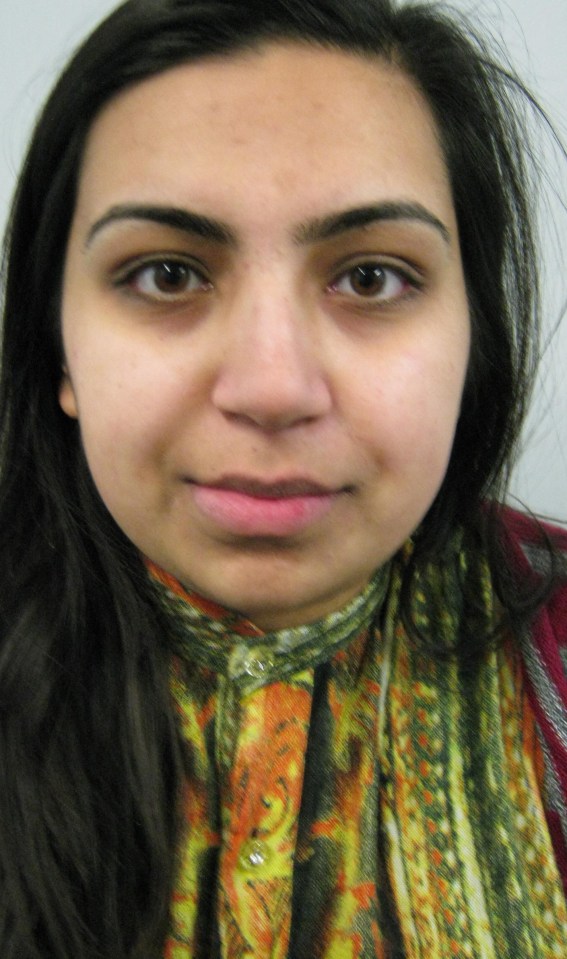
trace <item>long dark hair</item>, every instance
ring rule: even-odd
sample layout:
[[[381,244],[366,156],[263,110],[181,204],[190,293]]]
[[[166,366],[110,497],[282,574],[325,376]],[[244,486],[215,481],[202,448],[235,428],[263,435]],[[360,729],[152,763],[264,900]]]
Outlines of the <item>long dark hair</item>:
[[[3,775],[0,793],[0,951],[3,959],[120,959],[159,956],[166,932],[178,834],[178,799],[184,773],[184,757],[168,689],[169,648],[166,628],[150,599],[140,557],[106,511],[90,478],[76,425],[60,411],[57,396],[62,363],[59,310],[62,270],[85,139],[97,112],[120,90],[174,65],[211,54],[226,55],[272,40],[291,39],[386,58],[408,73],[424,93],[436,117],[454,196],[472,321],[472,352],[461,413],[446,480],[416,536],[415,567],[439,553],[456,526],[483,543],[497,542],[484,502],[501,496],[531,385],[538,318],[529,168],[524,159],[525,133],[520,84],[492,62],[485,48],[454,20],[428,4],[399,7],[385,0],[127,0],[92,34],[65,70],[40,117],[21,176],[9,224],[4,264],[5,309],[0,408],[2,472],[0,478],[0,760]]]

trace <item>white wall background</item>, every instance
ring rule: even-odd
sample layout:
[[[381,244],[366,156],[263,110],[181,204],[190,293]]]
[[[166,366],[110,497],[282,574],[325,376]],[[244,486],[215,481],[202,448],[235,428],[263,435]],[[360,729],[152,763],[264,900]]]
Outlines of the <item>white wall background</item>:
[[[51,84],[75,45],[116,4],[113,0],[0,0],[0,230],[4,222],[11,192],[33,119]],[[567,159],[560,161],[550,157],[550,180],[558,195],[551,195],[543,218],[548,225],[551,212],[557,224],[547,231],[544,248],[547,328],[550,340],[543,359],[538,390],[525,434],[524,450],[516,471],[513,492],[535,511],[567,522],[567,316],[558,330],[557,326],[567,299],[567,214],[559,201],[567,202]],[[478,18],[481,24],[497,37],[547,109],[566,145],[567,139],[567,0],[458,0],[453,0],[453,6]]]

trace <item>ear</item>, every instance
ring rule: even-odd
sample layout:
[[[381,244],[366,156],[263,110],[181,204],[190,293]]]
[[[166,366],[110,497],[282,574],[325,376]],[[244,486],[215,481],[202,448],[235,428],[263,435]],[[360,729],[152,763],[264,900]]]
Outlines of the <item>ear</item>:
[[[63,411],[71,418],[78,418],[78,411],[75,393],[67,368],[63,366],[63,374],[59,388],[59,403]]]

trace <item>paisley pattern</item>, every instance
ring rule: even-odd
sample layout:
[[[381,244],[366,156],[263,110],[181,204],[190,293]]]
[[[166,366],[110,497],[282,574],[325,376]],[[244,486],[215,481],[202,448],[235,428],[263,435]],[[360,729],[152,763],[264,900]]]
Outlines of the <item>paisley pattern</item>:
[[[311,627],[264,635],[251,624],[190,594],[158,569],[150,569],[160,600],[169,611],[179,650],[172,671],[172,687],[188,749],[190,768],[185,801],[187,828],[180,851],[179,880],[172,908],[172,929],[165,948],[165,959],[393,959],[518,959],[558,959],[567,955],[567,912],[543,808],[543,756],[517,653],[510,643],[492,652],[475,669],[430,656],[410,643],[398,616],[403,554],[343,611]],[[444,572],[428,576],[428,588],[415,596],[415,621],[425,632],[441,611],[450,637],[458,631],[459,603],[446,604],[469,571],[460,556]],[[491,592],[485,571],[474,570],[483,597],[481,630],[492,622]]]

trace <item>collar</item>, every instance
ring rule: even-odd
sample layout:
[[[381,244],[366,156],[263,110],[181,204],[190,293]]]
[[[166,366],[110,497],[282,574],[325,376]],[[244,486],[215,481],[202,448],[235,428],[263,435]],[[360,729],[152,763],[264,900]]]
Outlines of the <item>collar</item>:
[[[228,610],[194,593],[189,592],[174,578],[151,562],[146,560],[153,591],[170,622],[175,652],[185,661],[200,665],[224,676],[244,694],[326,662],[363,632],[367,631],[382,607],[390,577],[390,563],[380,568],[364,590],[340,609],[310,624],[265,633],[234,611]]]

